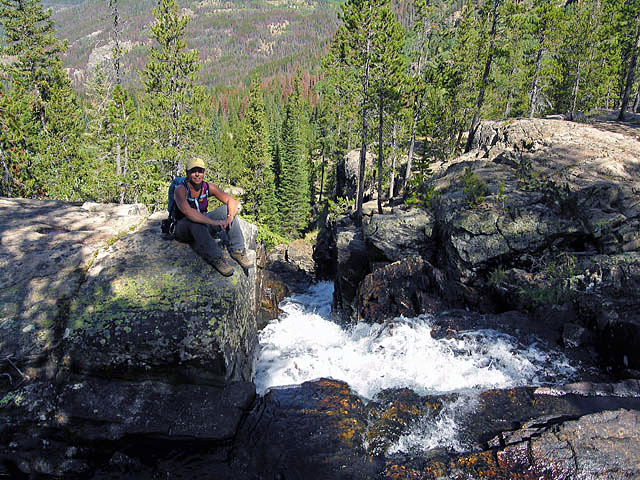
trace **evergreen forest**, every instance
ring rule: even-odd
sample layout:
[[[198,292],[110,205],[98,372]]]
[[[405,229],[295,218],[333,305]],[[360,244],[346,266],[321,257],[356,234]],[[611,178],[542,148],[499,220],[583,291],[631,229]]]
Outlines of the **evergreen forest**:
[[[376,186],[378,205],[392,197],[407,202],[428,203],[433,193],[426,187],[432,161],[447,159],[469,149],[480,120],[562,115],[571,120],[605,109],[617,111],[621,120],[640,109],[637,57],[640,46],[640,0],[375,0],[347,0],[339,6],[338,24],[316,30],[330,32],[317,55],[277,68],[253,68],[247,81],[228,83],[229,75],[203,82],[203,70],[224,71],[207,52],[206,38],[189,45],[186,33],[192,20],[174,0],[140,3],[152,10],[154,21],[139,32],[148,50],[139,66],[123,61],[130,47],[122,38],[123,18],[119,0],[103,0],[109,12],[102,29],[108,31],[113,45],[106,61],[96,64],[80,88],[73,82],[63,60],[68,44],[56,36],[52,13],[38,0],[0,0],[2,90],[0,96],[0,196],[77,201],[144,203],[158,210],[166,207],[168,185],[173,177],[183,174],[187,159],[195,154],[207,160],[207,179],[234,193],[243,204],[242,217],[258,225],[262,240],[270,244],[298,238],[310,231],[321,209],[350,207],[361,214],[366,182]],[[354,199],[342,199],[336,191],[336,163],[349,151],[359,150],[358,188]],[[291,37],[290,52],[296,51],[296,37]]]

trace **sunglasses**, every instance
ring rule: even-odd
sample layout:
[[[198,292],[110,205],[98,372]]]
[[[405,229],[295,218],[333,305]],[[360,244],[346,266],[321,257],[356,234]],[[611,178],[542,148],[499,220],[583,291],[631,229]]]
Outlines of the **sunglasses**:
[[[195,167],[190,170],[190,173],[204,173],[205,169],[200,167]]]

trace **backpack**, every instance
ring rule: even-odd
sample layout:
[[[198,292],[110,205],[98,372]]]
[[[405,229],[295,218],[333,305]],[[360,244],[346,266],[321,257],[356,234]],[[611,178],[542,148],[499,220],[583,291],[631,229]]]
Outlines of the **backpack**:
[[[175,210],[176,206],[174,197],[174,193],[177,186],[181,185],[185,185],[186,189],[186,178],[181,176],[174,178],[171,183],[168,190],[168,208],[169,218],[176,218]]]
[[[177,186],[181,185],[185,185],[186,178],[181,176],[173,178],[168,190],[168,205],[167,209],[169,214],[168,218],[161,222],[161,231],[169,237],[173,238],[175,231],[175,226],[177,222],[176,213],[176,203],[174,197],[174,193]]]

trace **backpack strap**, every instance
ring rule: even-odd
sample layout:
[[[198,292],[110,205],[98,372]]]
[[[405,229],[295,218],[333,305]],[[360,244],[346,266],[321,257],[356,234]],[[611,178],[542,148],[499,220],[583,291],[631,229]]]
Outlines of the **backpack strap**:
[[[196,210],[201,214],[200,210],[199,201],[200,199],[208,197],[208,184],[206,182],[202,182],[200,190],[197,197],[190,197],[190,191],[187,178],[185,179],[184,184],[186,190],[187,196],[187,200],[193,202]],[[207,185],[207,191],[204,193],[204,186]]]

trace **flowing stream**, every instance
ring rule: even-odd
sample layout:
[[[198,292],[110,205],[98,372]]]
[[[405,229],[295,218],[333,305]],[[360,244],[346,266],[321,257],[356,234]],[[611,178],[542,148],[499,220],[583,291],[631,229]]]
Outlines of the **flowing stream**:
[[[472,413],[475,395],[488,389],[565,383],[575,377],[577,371],[561,352],[553,350],[541,342],[525,345],[512,336],[493,330],[469,330],[451,338],[433,339],[430,334],[433,317],[425,315],[415,318],[398,318],[384,324],[341,326],[331,320],[332,283],[324,282],[312,286],[308,292],[285,299],[280,306],[284,313],[265,328],[260,335],[261,350],[256,371],[256,384],[259,394],[273,387],[294,385],[324,376],[344,381],[366,401],[384,389],[407,387],[422,395],[431,394],[458,393],[457,400],[446,406],[438,418],[428,424],[417,425],[397,442],[392,451],[425,451],[439,446],[463,451],[456,439],[456,417]]]

